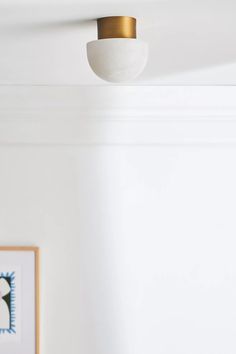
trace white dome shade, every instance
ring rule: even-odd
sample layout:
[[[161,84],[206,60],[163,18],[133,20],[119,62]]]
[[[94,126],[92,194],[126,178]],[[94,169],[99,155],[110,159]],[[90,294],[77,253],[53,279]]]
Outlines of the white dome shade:
[[[148,54],[148,45],[144,42],[136,39],[124,38],[114,38],[110,39],[103,39],[97,40],[87,43],[87,55],[90,66],[96,75],[104,80],[112,82],[126,82],[134,79],[141,74],[147,62]]]

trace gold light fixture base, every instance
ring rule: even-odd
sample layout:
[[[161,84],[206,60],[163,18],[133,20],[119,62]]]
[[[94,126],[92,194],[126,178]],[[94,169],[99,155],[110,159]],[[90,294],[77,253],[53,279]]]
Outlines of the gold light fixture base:
[[[119,38],[131,38],[135,39],[136,37],[136,19],[132,17],[124,16],[113,16],[111,17],[107,17],[99,18],[97,21],[98,35],[98,39]]]

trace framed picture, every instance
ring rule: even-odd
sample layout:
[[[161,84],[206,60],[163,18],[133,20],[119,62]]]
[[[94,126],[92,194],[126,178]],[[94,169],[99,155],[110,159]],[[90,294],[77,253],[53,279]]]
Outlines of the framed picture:
[[[0,353],[5,354],[39,354],[39,249],[36,247],[0,247]]]

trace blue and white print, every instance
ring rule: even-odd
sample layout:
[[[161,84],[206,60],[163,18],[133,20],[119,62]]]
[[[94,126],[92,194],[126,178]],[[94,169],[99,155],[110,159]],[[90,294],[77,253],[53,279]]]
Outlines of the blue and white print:
[[[5,333],[12,334],[16,333],[15,321],[16,321],[15,292],[15,272],[0,272],[0,336]]]

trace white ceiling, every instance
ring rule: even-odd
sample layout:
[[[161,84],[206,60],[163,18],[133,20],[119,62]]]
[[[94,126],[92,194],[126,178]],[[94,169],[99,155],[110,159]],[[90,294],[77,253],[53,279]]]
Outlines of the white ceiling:
[[[110,0],[106,2],[99,0],[0,0],[0,85],[64,85],[103,84],[104,82],[94,76],[88,65],[86,58],[86,42],[96,38],[96,18],[108,15],[129,15],[137,17],[139,37],[149,42],[150,48],[150,57],[146,70],[135,84],[174,84],[219,84],[232,85],[236,84],[236,0],[169,0],[143,1],[132,0],[128,2],[120,0]]]

